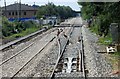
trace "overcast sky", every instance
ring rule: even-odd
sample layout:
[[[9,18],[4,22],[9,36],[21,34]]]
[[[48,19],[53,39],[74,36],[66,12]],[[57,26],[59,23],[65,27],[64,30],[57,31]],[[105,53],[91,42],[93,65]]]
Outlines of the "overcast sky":
[[[52,2],[56,5],[61,5],[70,6],[73,10],[78,11],[80,10],[80,7],[77,3],[78,0],[21,0],[22,5],[23,4],[26,4],[33,5],[35,1],[36,6],[37,5],[43,5],[49,3],[47,2]],[[19,2],[19,0],[6,0],[6,4],[9,5],[15,3],[15,1]],[[4,0],[0,0],[0,6],[4,6]]]

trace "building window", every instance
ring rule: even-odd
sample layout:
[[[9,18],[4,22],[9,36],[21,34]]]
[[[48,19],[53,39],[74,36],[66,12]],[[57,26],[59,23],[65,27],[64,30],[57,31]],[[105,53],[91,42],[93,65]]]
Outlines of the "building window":
[[[12,12],[12,15],[14,15],[14,12]]]
[[[17,11],[16,14],[17,15],[18,15]]]
[[[36,12],[34,12],[34,15],[36,15]]]
[[[26,15],[26,12],[24,12],[24,15]]]
[[[21,15],[21,12],[19,12],[19,15]]]
[[[9,12],[9,15],[11,15],[11,12]]]

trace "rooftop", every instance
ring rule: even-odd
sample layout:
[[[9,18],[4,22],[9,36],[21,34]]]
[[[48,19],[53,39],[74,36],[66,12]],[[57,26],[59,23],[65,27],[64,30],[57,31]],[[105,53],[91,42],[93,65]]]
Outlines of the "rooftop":
[[[38,7],[27,5],[29,4],[22,4],[17,3],[13,4],[6,6],[6,10],[19,10],[20,7],[21,9],[22,10],[37,10],[38,8]],[[2,10],[5,10],[5,7],[2,7]]]

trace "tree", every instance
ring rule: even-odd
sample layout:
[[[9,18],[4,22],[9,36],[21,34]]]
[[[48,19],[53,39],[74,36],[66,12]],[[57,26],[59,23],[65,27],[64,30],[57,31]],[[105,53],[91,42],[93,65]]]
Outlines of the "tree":
[[[94,19],[95,20],[99,18],[100,19],[100,23],[98,25],[98,30],[99,32],[104,34],[106,36],[108,33],[109,25],[114,22],[119,23],[119,27],[120,25],[120,15],[119,17],[120,11],[120,4],[119,6],[120,2],[116,2],[112,3],[108,2],[78,2],[78,4],[83,6],[82,9],[82,16],[84,19],[88,19],[92,18]],[[97,18],[93,18],[94,16]]]
[[[74,15],[74,11],[68,6],[57,6],[52,3],[49,3],[43,6],[40,6],[38,11],[37,14],[38,19],[39,18],[43,18],[45,16],[53,16],[54,15],[62,18],[63,19],[70,18],[68,17],[73,17]]]

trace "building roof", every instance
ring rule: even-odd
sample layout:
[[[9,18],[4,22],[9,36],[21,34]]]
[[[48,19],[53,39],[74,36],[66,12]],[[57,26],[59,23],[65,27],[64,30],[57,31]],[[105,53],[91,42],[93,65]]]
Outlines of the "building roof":
[[[6,6],[6,10],[19,10],[20,6],[21,8],[21,10],[37,10],[39,8],[37,7],[31,6],[27,4],[22,4],[17,3],[13,4]],[[2,10],[5,10],[5,7],[2,7]]]

